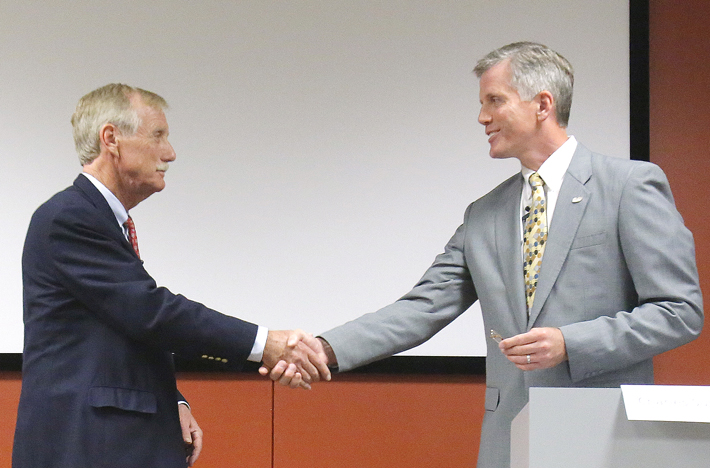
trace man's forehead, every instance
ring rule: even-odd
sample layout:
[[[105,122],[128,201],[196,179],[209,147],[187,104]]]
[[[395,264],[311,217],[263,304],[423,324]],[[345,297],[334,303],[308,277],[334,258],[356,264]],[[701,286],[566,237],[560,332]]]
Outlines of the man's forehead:
[[[163,108],[159,105],[147,101],[138,93],[134,93],[129,97],[132,107],[138,111],[142,110],[147,111],[152,111],[158,114],[164,114]]]
[[[131,97],[132,106],[140,117],[144,126],[148,125],[153,128],[158,127],[165,127],[167,130],[167,121],[163,109],[158,106],[153,106],[145,103],[139,95],[136,97]]]
[[[503,82],[487,83],[481,82],[479,85],[479,97],[481,100],[485,99],[489,99],[495,97],[499,97],[503,95],[507,95],[518,92],[509,83]]]
[[[479,81],[479,96],[482,98],[496,96],[502,94],[507,94],[512,92],[517,93],[517,91],[511,83],[511,75],[510,70],[506,62],[502,62],[492,67],[482,74]]]
[[[509,83],[511,79],[512,75],[511,70],[509,64],[509,59],[498,63],[492,66],[483,73],[480,78],[479,82],[481,85],[484,83],[498,82]]]

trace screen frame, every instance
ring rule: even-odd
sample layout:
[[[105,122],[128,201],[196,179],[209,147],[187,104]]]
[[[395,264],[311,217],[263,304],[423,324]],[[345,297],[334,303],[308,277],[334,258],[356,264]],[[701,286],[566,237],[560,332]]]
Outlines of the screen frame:
[[[650,161],[650,134],[649,130],[650,116],[649,65],[649,0],[629,0],[629,66],[630,88],[630,155],[632,160]],[[485,375],[485,357],[425,356],[392,356],[351,371],[348,373],[371,374],[386,374]],[[225,372],[211,367],[202,360],[196,361],[181,359],[176,356],[176,372]],[[22,353],[0,353],[0,371],[14,372],[22,370]],[[240,372],[245,373],[253,373],[260,366],[256,363],[248,362]]]

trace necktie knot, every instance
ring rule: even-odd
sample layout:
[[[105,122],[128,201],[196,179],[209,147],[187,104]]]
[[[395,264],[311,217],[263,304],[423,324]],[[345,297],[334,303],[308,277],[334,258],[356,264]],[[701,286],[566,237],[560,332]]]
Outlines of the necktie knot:
[[[132,246],[137,256],[140,258],[140,255],[138,247],[136,231],[134,222],[130,216],[129,216],[127,220],[124,224],[127,230],[128,234],[128,239]]]
[[[541,187],[544,185],[544,182],[540,175],[536,172],[535,172],[530,175],[529,179],[529,183],[533,189]]]

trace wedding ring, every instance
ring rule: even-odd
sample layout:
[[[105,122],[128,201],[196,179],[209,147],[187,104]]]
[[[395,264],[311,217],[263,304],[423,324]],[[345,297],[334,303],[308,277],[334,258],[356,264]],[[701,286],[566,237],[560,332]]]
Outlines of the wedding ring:
[[[527,364],[531,364],[531,358],[529,354],[527,355],[526,356],[527,360]]]

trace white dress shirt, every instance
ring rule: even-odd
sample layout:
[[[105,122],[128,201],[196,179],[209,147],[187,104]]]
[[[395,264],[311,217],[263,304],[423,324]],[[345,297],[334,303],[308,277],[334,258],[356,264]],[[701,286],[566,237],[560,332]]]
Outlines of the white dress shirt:
[[[557,200],[562,183],[574,153],[577,147],[577,142],[574,136],[570,136],[540,167],[537,172],[544,182],[543,188],[545,193],[546,203],[546,212],[548,233],[552,224],[552,220]],[[524,224],[522,220],[526,212],[526,207],[530,207],[532,200],[532,189],[529,183],[530,176],[534,171],[522,165],[521,171],[525,182],[522,189],[520,208],[521,235],[520,239],[521,245],[521,254],[524,250],[523,241]]]

